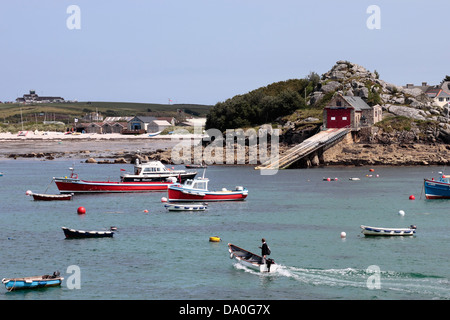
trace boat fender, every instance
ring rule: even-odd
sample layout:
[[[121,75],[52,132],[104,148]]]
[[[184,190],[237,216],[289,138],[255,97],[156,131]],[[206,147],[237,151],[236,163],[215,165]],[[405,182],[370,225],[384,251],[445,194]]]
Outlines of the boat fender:
[[[233,259],[234,255],[234,253],[230,253],[230,259]]]

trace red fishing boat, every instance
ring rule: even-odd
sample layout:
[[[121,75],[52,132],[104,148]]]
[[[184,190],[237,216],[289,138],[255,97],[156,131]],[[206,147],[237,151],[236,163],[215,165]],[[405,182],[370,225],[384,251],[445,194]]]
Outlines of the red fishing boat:
[[[227,190],[226,188],[216,191],[208,191],[208,185],[209,179],[202,177],[203,178],[187,179],[183,185],[179,184],[175,184],[168,187],[168,200],[173,202],[180,201],[186,202],[195,201],[209,202],[210,201],[229,201],[244,200],[248,194],[248,190],[242,186],[238,186],[233,190]]]
[[[69,168],[72,172],[70,177],[54,177],[53,179],[61,194],[72,193],[92,193],[115,192],[137,192],[160,191],[164,191],[177,180],[172,177],[166,179],[166,181],[145,181],[131,182],[121,181],[117,182],[113,181],[90,181],[79,179],[77,174],[73,173],[73,168]]]

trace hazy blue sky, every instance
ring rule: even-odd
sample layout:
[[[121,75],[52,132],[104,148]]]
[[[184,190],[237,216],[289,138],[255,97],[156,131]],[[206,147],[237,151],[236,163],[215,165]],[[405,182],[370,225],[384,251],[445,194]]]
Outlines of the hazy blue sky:
[[[20,0],[0,1],[0,101],[14,100],[33,88],[40,95],[60,96],[81,101],[113,101],[167,103],[169,98],[175,103],[213,104],[277,81],[305,77],[312,71],[322,74],[330,69],[337,60],[347,60],[361,65],[372,71],[377,70],[383,80],[399,85],[426,82],[437,85],[449,71],[450,48],[449,32],[450,0],[430,0],[426,1],[404,0],[367,1],[361,0],[279,1],[253,0],[131,0],[127,1],[75,0]],[[380,29],[368,29],[366,22],[371,16],[366,10],[371,4],[380,7]],[[68,29],[66,22],[74,16],[66,11],[71,4],[80,7],[80,29]]]

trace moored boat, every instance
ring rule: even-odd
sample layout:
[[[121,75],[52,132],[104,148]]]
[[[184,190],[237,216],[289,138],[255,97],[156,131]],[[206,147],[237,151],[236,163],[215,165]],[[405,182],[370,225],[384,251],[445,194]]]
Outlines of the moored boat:
[[[278,266],[273,259],[264,259],[260,256],[251,252],[234,245],[228,242],[228,250],[230,254],[230,258],[237,260],[241,264],[245,266],[261,272],[272,272],[277,270]]]
[[[104,231],[89,231],[79,230],[63,227],[62,228],[62,229],[67,239],[71,239],[92,238],[96,238],[113,237],[115,229],[116,230],[118,230],[114,227],[112,227],[108,230]]]
[[[57,286],[61,285],[62,281],[64,278],[60,276],[60,272],[54,272],[53,275],[48,275],[28,277],[16,278],[3,278],[2,281],[8,291],[20,290],[25,289],[32,289],[48,287]]]
[[[424,187],[425,195],[426,199],[450,199],[450,178],[442,173],[440,171],[440,176],[438,180],[430,179],[424,179]]]
[[[197,204],[193,204],[173,203],[167,203],[163,206],[169,211],[203,211],[207,210],[207,204],[205,203]]]
[[[61,194],[72,193],[91,193],[114,192],[138,192],[159,191],[163,191],[167,190],[168,186],[174,184],[174,178],[165,181],[127,182],[122,181],[118,182],[112,181],[88,181],[79,179],[77,174],[73,173],[73,167],[69,169],[72,170],[70,177],[52,177]]]
[[[206,169],[205,169],[202,177],[186,180],[184,184],[174,184],[168,187],[168,200],[174,202],[195,202],[199,201],[203,202],[216,201],[233,201],[244,200],[248,195],[248,190],[241,186],[236,186],[234,190],[227,190],[225,187],[220,190],[210,191],[208,188],[209,179],[204,177],[205,175]]]
[[[416,232],[416,226],[412,225],[408,228],[391,228],[373,227],[361,225],[362,233],[366,236],[411,236],[415,234]]]
[[[205,164],[186,164],[185,167],[188,168],[207,168],[207,165]]]
[[[163,164],[159,161],[152,161],[140,163],[137,159],[134,168],[134,173],[125,173],[121,175],[121,182],[158,182],[167,181],[170,177],[181,183],[188,179],[192,179],[197,175],[197,171],[191,171],[172,169],[168,168]]]
[[[73,193],[65,194],[42,194],[29,192],[31,193],[27,194],[32,196],[34,200],[39,201],[59,201],[72,200],[73,196]]]
[[[148,135],[149,137],[153,137],[158,135],[163,131],[159,131],[157,132],[149,133]]]
[[[180,201],[184,202],[197,201],[229,201],[244,200],[248,194],[248,190],[242,186],[238,186],[233,190],[228,190],[225,188],[220,189],[222,190],[212,191],[208,190],[208,185],[209,179],[203,177],[201,178],[189,179],[183,184],[175,184],[168,187],[168,201]]]

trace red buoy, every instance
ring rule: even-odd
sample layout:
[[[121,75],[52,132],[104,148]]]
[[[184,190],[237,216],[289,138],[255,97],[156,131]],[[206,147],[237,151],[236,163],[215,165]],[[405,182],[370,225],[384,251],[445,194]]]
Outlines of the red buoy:
[[[84,207],[80,207],[77,209],[77,213],[80,214],[85,214],[86,213],[86,209]]]
[[[411,200],[415,200],[415,196],[414,195],[410,195],[409,199]]]

